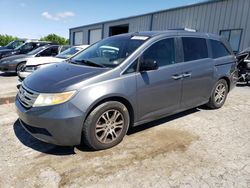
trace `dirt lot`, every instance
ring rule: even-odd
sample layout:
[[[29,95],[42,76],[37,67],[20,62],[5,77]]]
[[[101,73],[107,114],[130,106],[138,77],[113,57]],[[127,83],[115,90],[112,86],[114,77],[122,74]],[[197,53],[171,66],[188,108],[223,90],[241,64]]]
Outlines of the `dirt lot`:
[[[91,152],[84,146],[74,148],[70,147],[58,147],[40,142],[27,134],[17,121],[14,105],[12,103],[0,105],[0,187],[80,187],[160,187],[250,187],[250,87],[239,87],[231,92],[224,107],[218,110],[210,110],[202,108],[197,108],[132,129],[119,146],[105,151]],[[15,78],[0,77],[1,91],[6,80]]]

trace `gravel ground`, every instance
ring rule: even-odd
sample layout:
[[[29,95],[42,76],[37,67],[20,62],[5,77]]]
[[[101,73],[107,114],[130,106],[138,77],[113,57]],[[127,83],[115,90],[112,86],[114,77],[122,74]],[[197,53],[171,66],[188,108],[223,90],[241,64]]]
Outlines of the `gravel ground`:
[[[0,187],[80,187],[141,187],[227,187],[250,187],[250,87],[238,87],[230,93],[224,107],[218,110],[210,110],[202,108],[194,109],[132,129],[124,139],[122,143],[115,147],[105,151],[91,152],[84,146],[74,147],[58,147],[40,142],[27,134],[17,121],[14,105],[10,104],[0,105]]]
[[[4,98],[12,96],[16,94],[17,90],[16,86],[18,82],[18,77],[12,74],[7,74],[0,71],[0,98]]]

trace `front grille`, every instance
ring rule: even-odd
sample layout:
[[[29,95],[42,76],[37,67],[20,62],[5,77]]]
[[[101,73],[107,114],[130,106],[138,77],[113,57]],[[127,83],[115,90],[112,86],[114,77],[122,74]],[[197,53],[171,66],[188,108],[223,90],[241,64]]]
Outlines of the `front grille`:
[[[18,98],[21,103],[24,107],[28,108],[32,107],[32,106],[37,98],[39,94],[39,93],[33,91],[24,86],[24,84],[22,84],[19,88],[18,94]]]

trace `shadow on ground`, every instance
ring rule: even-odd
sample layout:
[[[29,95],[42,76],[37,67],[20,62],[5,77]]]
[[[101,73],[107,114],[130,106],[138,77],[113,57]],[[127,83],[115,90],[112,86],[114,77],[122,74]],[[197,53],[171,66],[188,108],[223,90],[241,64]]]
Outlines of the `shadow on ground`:
[[[10,77],[17,76],[17,74],[15,73],[6,73],[0,72],[0,76],[3,77]]]
[[[248,83],[237,83],[237,87],[249,87],[250,86],[250,82]]]
[[[153,121],[145,124],[140,125],[135,127],[131,127],[128,131],[127,135],[135,134],[135,133],[146,130],[147,129],[154,128],[152,127],[158,126],[160,125],[176,119],[186,116],[190,114],[197,113],[195,112],[201,111],[197,108],[194,108],[183,112],[166,117],[156,120]],[[202,108],[200,107],[200,109],[204,109]]]
[[[70,155],[75,154],[74,149],[74,147],[65,147],[57,146],[50,144],[48,144],[38,140],[30,135],[28,132],[26,132],[19,122],[18,120],[14,123],[13,128],[16,136],[22,144],[35,150],[43,153],[55,155]]]
[[[44,153],[54,155],[70,155],[75,154],[74,149],[74,147],[65,147],[57,146],[50,144],[48,144],[38,140],[30,135],[30,134],[26,132],[19,122],[18,119],[14,124],[13,126],[15,134],[22,144],[35,150]],[[131,127],[128,132],[127,134],[128,136],[134,134],[138,132],[143,131],[168,122],[197,112],[200,111],[197,107],[193,109],[189,110],[167,117],[163,118],[135,127]],[[75,147],[78,149],[83,152],[89,152],[93,151],[89,148],[83,143],[80,145]]]

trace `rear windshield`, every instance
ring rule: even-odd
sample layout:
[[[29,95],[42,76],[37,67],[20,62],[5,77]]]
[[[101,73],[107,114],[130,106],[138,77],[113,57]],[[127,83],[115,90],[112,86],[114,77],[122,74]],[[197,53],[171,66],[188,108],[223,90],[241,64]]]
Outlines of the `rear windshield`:
[[[113,68],[117,66],[131,54],[139,47],[149,38],[145,36],[120,36],[118,37],[112,37],[101,41],[96,43],[80,53],[73,58],[72,59],[72,63],[84,64],[100,66],[101,67],[108,67]]]

